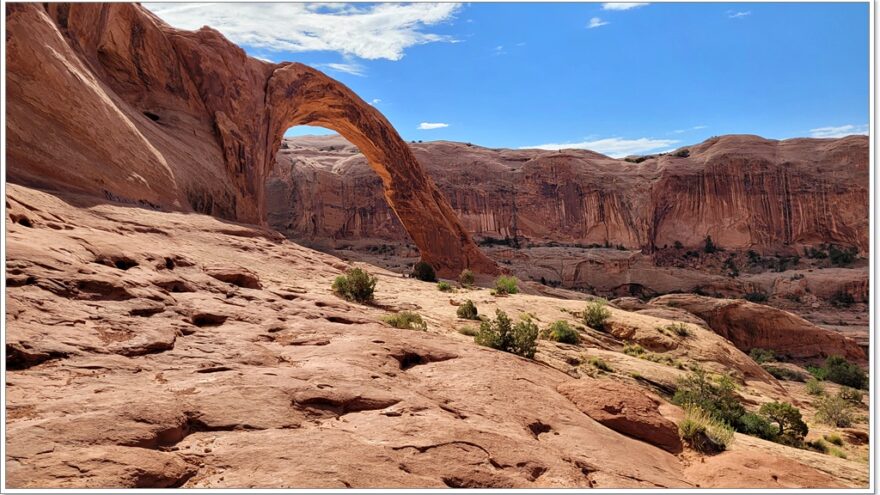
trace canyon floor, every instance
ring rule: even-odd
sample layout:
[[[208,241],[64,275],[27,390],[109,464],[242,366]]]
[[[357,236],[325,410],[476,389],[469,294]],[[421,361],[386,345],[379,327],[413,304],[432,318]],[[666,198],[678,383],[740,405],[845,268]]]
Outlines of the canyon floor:
[[[627,299],[612,301],[610,330],[599,332],[577,324],[589,295],[525,282],[520,294],[495,298],[485,286],[442,293],[433,285],[376,266],[351,262],[295,244],[272,230],[196,214],[163,212],[9,184],[7,188],[6,467],[8,487],[228,487],[595,487],[865,487],[868,483],[867,404],[861,404],[852,429],[833,429],[815,421],[815,401],[798,381],[779,380],[681,306],[705,304],[701,296],[682,294],[644,302]],[[810,428],[808,440],[836,431],[843,436],[846,459],[737,434],[728,451],[706,456],[679,444],[676,425],[683,412],[669,401],[669,392],[691,364],[731,376],[738,382],[738,393],[751,410],[766,401],[783,400],[799,406]],[[580,327],[581,344],[572,345],[540,340],[534,361],[480,346],[460,331],[474,323],[456,318],[456,304],[471,298],[484,315],[501,308],[513,317],[527,313],[542,327],[560,318]],[[350,266],[364,267],[379,278],[373,306],[345,302],[330,291],[332,280]],[[383,317],[400,310],[416,311],[427,320],[427,331],[400,330],[383,323]],[[623,345],[635,343],[670,358],[668,366],[622,353]],[[687,337],[670,335],[661,329],[676,320],[690,328]],[[743,302],[757,317],[777,309]],[[607,369],[598,369],[593,358],[604,360]]]

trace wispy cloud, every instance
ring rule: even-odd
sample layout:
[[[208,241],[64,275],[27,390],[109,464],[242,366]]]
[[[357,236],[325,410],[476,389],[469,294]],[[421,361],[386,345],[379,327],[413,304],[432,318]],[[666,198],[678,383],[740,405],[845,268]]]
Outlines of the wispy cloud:
[[[657,150],[661,148],[666,148],[678,142],[677,140],[647,138],[629,139],[614,137],[582,142],[558,144],[554,143],[531,146],[521,147],[521,149],[539,149],[548,150],[571,149],[586,149],[598,152],[616,158],[621,158],[628,155],[644,153]]]
[[[675,134],[679,134],[704,129],[708,127],[705,125],[698,125],[689,128],[683,129],[676,129],[671,132]]]
[[[493,54],[496,55],[502,55],[506,54],[506,52],[503,45],[497,45],[493,50]]]
[[[598,17],[594,17],[592,18],[591,18],[587,27],[590,29],[596,28],[609,24],[609,22],[605,21]]]
[[[727,11],[728,18],[729,18],[733,19],[746,17],[751,15],[751,11],[741,11],[737,12],[731,11]]]
[[[371,106],[372,105],[375,106],[379,104],[382,100],[378,98],[375,98],[370,101]]]
[[[320,69],[326,69],[332,71],[345,73],[357,76],[365,76],[365,69],[361,64],[355,63],[324,63],[320,64],[314,64],[314,66]]]
[[[423,122],[419,124],[417,129],[422,130],[430,130],[449,127],[449,124],[445,123],[437,123]]]
[[[835,138],[844,137],[850,135],[868,135],[868,125],[850,125],[822,127],[810,129],[810,136],[816,138]]]
[[[460,9],[460,4],[446,3],[394,3],[364,4],[238,3],[192,4],[148,3],[144,6],[173,26],[184,29],[195,30],[207,25],[217,29],[232,41],[245,47],[276,51],[300,52],[305,51],[333,51],[370,60],[379,59],[400,60],[406,49],[415,45],[438,42],[455,42],[452,36],[430,32],[430,27],[452,20]]]
[[[602,10],[609,10],[622,11],[649,5],[649,3],[602,3]]]

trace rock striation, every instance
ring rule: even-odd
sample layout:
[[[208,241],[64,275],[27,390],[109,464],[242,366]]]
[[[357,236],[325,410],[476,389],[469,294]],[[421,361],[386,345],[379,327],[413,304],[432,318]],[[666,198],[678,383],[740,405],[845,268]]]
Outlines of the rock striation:
[[[77,192],[147,207],[194,211],[247,223],[264,223],[266,214],[264,187],[286,128],[296,125],[315,125],[334,129],[359,147],[383,186],[383,195],[424,258],[446,275],[456,275],[465,266],[483,273],[497,273],[497,266],[480,252],[448,203],[400,137],[381,113],[340,83],[311,68],[297,63],[272,64],[252,58],[208,26],[193,32],[173,29],[137,4],[10,4],[6,19],[8,44],[6,68],[10,88],[7,95],[8,181],[44,188]]]

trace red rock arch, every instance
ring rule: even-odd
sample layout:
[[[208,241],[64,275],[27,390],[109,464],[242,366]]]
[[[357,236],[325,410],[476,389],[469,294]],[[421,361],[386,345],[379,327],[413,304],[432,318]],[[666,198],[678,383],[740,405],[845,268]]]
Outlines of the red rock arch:
[[[461,269],[469,268],[482,273],[497,273],[497,266],[479,250],[445,198],[424,171],[409,148],[383,115],[345,86],[308,66],[294,63],[284,65],[274,71],[267,88],[268,130],[269,144],[264,162],[272,167],[286,129],[296,125],[314,125],[334,130],[360,149],[383,182],[385,198],[419,249],[423,259],[434,266],[441,275],[456,276]]]

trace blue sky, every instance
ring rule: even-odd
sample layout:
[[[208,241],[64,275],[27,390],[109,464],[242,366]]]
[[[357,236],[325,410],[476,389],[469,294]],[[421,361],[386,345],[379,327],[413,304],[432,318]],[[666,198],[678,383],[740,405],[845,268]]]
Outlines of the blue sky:
[[[779,139],[802,136],[831,137],[866,132],[869,115],[868,3],[782,3],[550,4],[525,3],[421,4],[145,4],[173,26],[191,30],[210,24],[252,55],[274,61],[296,61],[315,66],[342,82],[383,112],[406,140],[456,140],[492,147],[583,147],[615,156],[662,151],[701,141],[716,134],[746,133]]]

